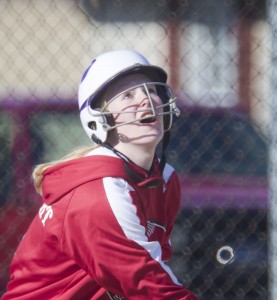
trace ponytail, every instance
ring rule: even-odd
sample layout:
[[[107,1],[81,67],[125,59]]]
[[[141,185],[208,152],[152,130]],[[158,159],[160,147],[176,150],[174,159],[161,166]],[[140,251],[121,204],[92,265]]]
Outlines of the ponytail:
[[[66,155],[62,158],[58,160],[47,163],[44,163],[36,166],[33,171],[32,176],[32,177],[36,191],[41,195],[42,195],[42,189],[43,175],[46,170],[51,167],[70,160],[75,159],[82,157],[83,157],[90,152],[90,151],[99,146],[95,145],[97,146],[85,146],[75,150]]]

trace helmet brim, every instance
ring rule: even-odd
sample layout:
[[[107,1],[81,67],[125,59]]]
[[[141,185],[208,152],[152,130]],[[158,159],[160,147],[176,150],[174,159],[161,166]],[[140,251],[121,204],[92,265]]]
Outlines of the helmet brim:
[[[166,83],[167,81],[167,73],[161,68],[156,66],[150,65],[145,65],[137,64],[123,70],[117,73],[113,76],[107,80],[106,79],[105,83],[98,88],[93,95],[92,94],[89,98],[88,104],[93,108],[98,108],[100,105],[101,96],[106,90],[109,86],[117,80],[127,75],[136,74],[141,74],[147,76],[151,81],[156,82]]]

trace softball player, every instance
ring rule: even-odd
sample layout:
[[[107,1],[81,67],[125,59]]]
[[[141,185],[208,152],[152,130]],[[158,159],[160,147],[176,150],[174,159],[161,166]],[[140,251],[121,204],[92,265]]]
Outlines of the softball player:
[[[20,244],[14,256],[11,267],[11,278],[2,300],[15,299],[72,299],[173,299],[196,300],[195,296],[178,282],[175,276],[165,262],[170,259],[172,251],[169,239],[179,207],[180,199],[179,181],[173,168],[166,163],[164,151],[169,141],[169,136],[173,115],[179,115],[175,97],[167,83],[167,75],[163,69],[152,65],[140,54],[131,50],[118,50],[102,54],[95,58],[81,79],[78,95],[81,122],[86,133],[95,144],[91,147],[83,148],[71,153],[61,160],[37,166],[33,173],[35,188],[42,194],[43,204]],[[163,151],[160,160],[155,153],[156,147],[161,142]]]

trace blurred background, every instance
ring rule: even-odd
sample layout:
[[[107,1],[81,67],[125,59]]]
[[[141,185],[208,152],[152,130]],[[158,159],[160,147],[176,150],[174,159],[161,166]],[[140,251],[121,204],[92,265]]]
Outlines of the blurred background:
[[[75,0],[0,0],[0,65],[1,71],[0,106],[0,291],[4,292],[9,276],[9,265],[16,247],[42,202],[32,186],[31,171],[36,164],[60,158],[78,146],[90,143],[80,125],[77,103],[77,91],[80,78],[94,56],[113,49],[132,48],[146,56],[152,63],[165,68],[169,75],[169,82],[176,94],[182,113],[174,124],[171,142],[168,151],[168,160],[179,172],[182,188],[182,205],[172,237],[174,252],[170,265],[179,280],[203,300],[262,300],[267,299],[270,279],[268,275],[268,245],[269,179],[268,162],[271,138],[270,127],[272,123],[272,28],[271,20],[275,15],[274,7],[275,1],[253,0]]]

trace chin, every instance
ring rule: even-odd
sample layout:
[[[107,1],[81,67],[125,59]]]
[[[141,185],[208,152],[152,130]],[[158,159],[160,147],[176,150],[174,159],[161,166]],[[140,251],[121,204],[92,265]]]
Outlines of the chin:
[[[147,135],[149,136],[144,136],[137,138],[133,138],[133,140],[135,144],[144,145],[153,145],[151,146],[156,147],[161,140],[163,136],[159,135]]]
[[[156,146],[161,140],[163,138],[164,132],[165,131],[151,128],[144,128],[144,130],[140,130],[140,128],[133,128],[133,130],[132,131],[124,132],[118,132],[119,138],[121,142],[125,143],[140,144],[138,145],[147,144],[152,144]]]

